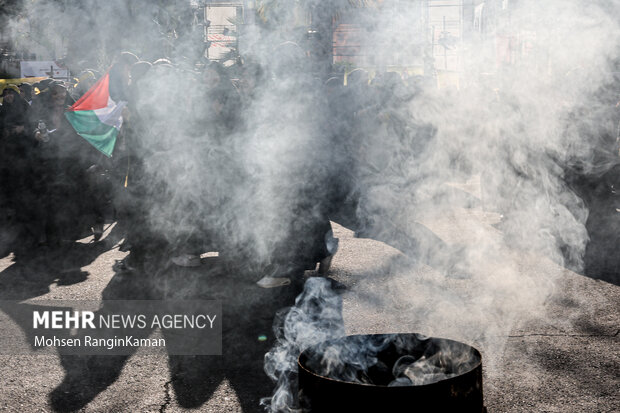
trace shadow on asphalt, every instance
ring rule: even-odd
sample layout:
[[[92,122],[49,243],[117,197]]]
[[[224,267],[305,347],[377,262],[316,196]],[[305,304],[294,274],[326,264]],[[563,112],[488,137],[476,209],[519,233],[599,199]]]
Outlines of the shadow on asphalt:
[[[620,208],[619,195],[607,193],[592,199],[589,205],[589,215],[586,224],[590,240],[586,248],[586,253],[584,259],[585,268],[583,275],[611,283],[615,285],[620,285],[620,254],[618,249],[620,245],[620,212],[615,208]]]
[[[583,260],[583,270],[577,272],[592,279],[596,279],[620,286],[620,255],[617,250],[620,243],[620,195],[618,189],[620,174],[620,167],[616,166],[600,177],[591,177],[581,174],[567,171],[566,180],[569,186],[584,202],[588,210],[588,215],[586,223],[586,228],[589,238]]]
[[[272,327],[274,314],[279,309],[292,305],[297,294],[301,291],[303,278],[299,277],[297,281],[286,287],[265,290],[256,286],[255,281],[218,257],[203,258],[203,266],[196,268],[183,268],[168,264],[168,256],[158,261],[145,262],[143,270],[127,270],[119,266],[110,282],[103,292],[104,308],[106,300],[221,300],[223,311],[223,356],[168,356],[170,380],[166,385],[166,390],[173,389],[176,401],[182,408],[198,408],[208,401],[220,384],[226,379],[237,396],[244,412],[260,411],[259,400],[272,393],[273,385],[263,371],[263,355],[273,346]],[[61,355],[61,363],[66,372],[65,380],[50,394],[51,405],[57,411],[73,411],[84,407],[100,393],[117,380],[130,356],[73,356]],[[171,402],[171,396],[166,398],[163,407]],[[261,335],[269,338],[264,341],[258,339]]]
[[[262,411],[259,404],[261,398],[271,394],[275,386],[263,372],[263,356],[274,345],[273,322],[276,311],[292,305],[303,286],[304,278],[300,275],[288,286],[265,290],[255,285],[256,280],[221,257],[205,257],[199,268],[182,268],[169,264],[169,256],[143,263],[141,270],[128,270],[122,265],[116,265],[114,275],[102,293],[104,309],[106,300],[221,300],[223,311],[223,356],[168,356],[170,380],[166,385],[167,394],[172,396],[171,388],[178,404],[185,408],[198,408],[208,400],[225,379],[232,387],[244,412]],[[81,270],[111,248],[119,237],[114,228],[104,241],[93,243],[71,243],[54,249],[37,248],[25,255],[16,256],[13,264],[0,273],[0,300],[28,300],[48,293],[52,284],[69,285],[86,281],[89,274]],[[56,411],[75,411],[88,405],[94,398],[117,380],[130,356],[85,356],[59,354],[61,364],[66,373],[63,382],[49,394],[50,406]],[[11,315],[20,313],[13,308],[5,311],[27,335],[32,334],[30,322]],[[163,407],[171,402],[171,396],[166,398]]]
[[[55,248],[45,247],[32,248],[26,252],[14,255],[13,264],[0,273],[0,300],[26,300],[49,293],[51,284],[62,285],[70,285],[85,281],[89,274],[80,268],[90,265],[102,254],[111,248],[110,242],[102,242],[93,243],[73,243],[63,244]]]
[[[579,389],[584,394],[589,394],[594,400],[612,398],[617,394],[617,383],[614,379],[618,372],[616,363],[610,358],[606,359],[598,357],[594,358],[584,356],[582,352],[577,351],[573,348],[560,347],[552,340],[541,339],[536,342],[536,346],[528,345],[522,342],[515,342],[516,350],[530,355],[542,369],[551,376],[563,377],[560,382],[568,381],[579,384]],[[612,347],[617,339],[617,335],[595,335],[597,342]],[[557,393],[566,392],[561,383],[550,383],[549,386]],[[584,338],[576,340],[583,340],[582,349],[588,341]]]

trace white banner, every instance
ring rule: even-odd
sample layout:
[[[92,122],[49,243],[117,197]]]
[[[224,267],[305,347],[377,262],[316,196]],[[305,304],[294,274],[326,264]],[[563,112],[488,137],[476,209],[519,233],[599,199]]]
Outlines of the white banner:
[[[68,69],[63,68],[53,61],[21,61],[20,64],[22,78],[29,77],[50,77],[62,79],[68,79],[69,75]]]

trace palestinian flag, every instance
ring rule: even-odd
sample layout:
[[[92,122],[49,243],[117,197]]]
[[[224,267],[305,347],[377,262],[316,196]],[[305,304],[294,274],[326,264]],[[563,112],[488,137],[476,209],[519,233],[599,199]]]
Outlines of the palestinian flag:
[[[65,115],[77,133],[85,139],[92,145],[100,151],[109,157],[111,156],[115,145],[117,135],[122,125],[122,111],[127,103],[122,101],[117,103],[112,100],[109,93],[109,87],[110,75],[107,73],[74,104],[69,108]]]

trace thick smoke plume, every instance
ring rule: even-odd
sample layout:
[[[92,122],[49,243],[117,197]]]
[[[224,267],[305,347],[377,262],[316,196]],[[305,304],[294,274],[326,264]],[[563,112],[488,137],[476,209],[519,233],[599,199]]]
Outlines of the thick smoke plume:
[[[570,185],[571,172],[600,176],[618,165],[617,152],[613,153],[616,126],[610,114],[614,106],[619,27],[613,17],[618,11],[619,3],[603,3],[523,1],[511,9],[510,24],[528,35],[522,46],[527,49],[516,62],[503,66],[497,62],[497,46],[476,34],[459,45],[467,57],[462,61],[458,89],[435,90],[422,84],[412,95],[394,96],[382,106],[376,107],[377,117],[359,116],[353,129],[349,131],[357,163],[355,186],[360,195],[357,233],[386,242],[418,261],[417,279],[408,281],[412,264],[396,263],[391,272],[407,282],[378,290],[390,292],[373,298],[375,306],[396,310],[407,308],[415,331],[476,343],[486,351],[488,371],[494,372],[494,358],[500,355],[508,332],[523,319],[545,317],[544,304],[554,292],[555,282],[565,267],[581,271],[588,237],[585,225],[589,208]],[[403,53],[401,33],[406,33],[413,17],[387,7],[378,9],[373,16],[372,39],[395,48],[381,51],[387,55]],[[467,213],[450,182],[458,181],[476,176],[482,205]],[[440,216],[454,217],[453,226],[459,228],[459,221],[475,221],[455,232],[432,226]],[[438,270],[441,276],[418,270],[425,263]],[[275,399],[282,400],[281,392],[296,391],[280,385]],[[486,7],[502,8],[501,2],[487,2]],[[278,403],[271,408],[276,411],[291,409]],[[468,283],[470,293],[463,294],[462,282]],[[304,330],[304,325],[295,325],[291,331]],[[427,227],[433,228],[437,234],[429,234]]]

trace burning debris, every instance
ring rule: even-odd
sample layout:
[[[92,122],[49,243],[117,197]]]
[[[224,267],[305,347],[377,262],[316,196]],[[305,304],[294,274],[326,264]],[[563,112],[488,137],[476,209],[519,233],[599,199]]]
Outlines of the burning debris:
[[[381,409],[392,412],[409,411],[412,402],[420,411],[449,411],[482,412],[482,382],[480,353],[470,346],[451,340],[425,337],[417,334],[385,334],[350,336],[325,342],[304,351],[299,358],[299,377],[300,403],[306,411],[327,412],[348,410],[355,411],[375,411]]]
[[[398,386],[420,386],[434,383],[464,374],[480,364],[480,354],[469,346],[454,341],[431,338],[415,334],[389,335],[363,336],[351,336],[327,342],[306,350],[300,360],[300,365],[319,376],[352,383],[391,387]]]
[[[388,334],[345,336],[342,328],[341,299],[332,289],[329,280],[311,278],[306,284],[294,307],[284,310],[277,318],[276,325],[277,345],[265,356],[265,371],[278,383],[273,397],[262,401],[273,412],[295,411],[301,407],[304,411],[328,412],[347,411],[370,411],[374,408],[397,412],[406,404],[404,398],[414,397],[419,406],[438,406],[447,409],[458,406],[461,411],[482,412],[482,378],[481,355],[476,349],[457,341],[428,337],[417,334]],[[401,388],[408,388],[405,394]]]

